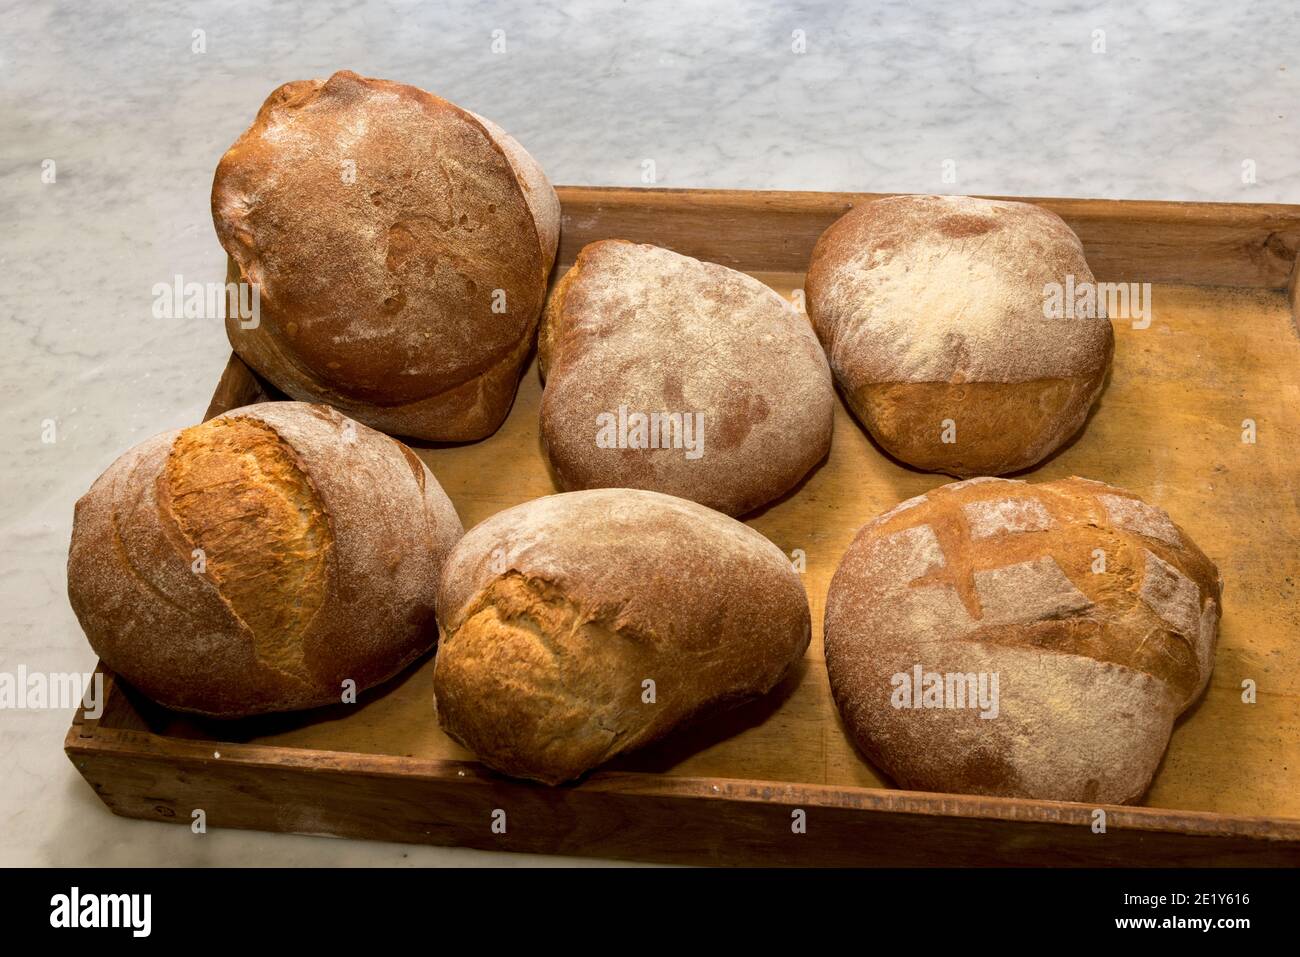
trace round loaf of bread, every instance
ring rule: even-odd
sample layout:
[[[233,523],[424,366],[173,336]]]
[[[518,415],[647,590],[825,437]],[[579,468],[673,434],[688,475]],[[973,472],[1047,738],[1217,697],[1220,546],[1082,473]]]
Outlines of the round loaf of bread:
[[[643,488],[687,498],[732,515],[742,514],[775,499],[797,484],[829,451],[835,402],[829,367],[807,320],[770,287],[742,273],[653,246],[613,240],[588,244],[549,298],[539,334],[539,359],[546,382],[540,415],[543,444],[560,485],[567,490],[606,487]]]
[[[707,710],[768,693],[803,654],[810,640],[809,608],[800,579],[781,550],[748,526],[694,503],[648,490],[605,489],[552,495],[503,511],[470,530],[449,556],[438,593],[440,641],[435,670],[437,713],[443,729],[498,772],[553,784],[571,780],[616,755],[645,745]]]
[[[254,284],[259,311],[253,319],[230,310],[226,326],[234,349],[252,368],[293,398],[325,402],[378,429],[428,440],[473,440],[491,434],[507,415],[531,344],[559,239],[559,200],[537,163],[496,125],[416,87],[339,72],[328,79],[292,82],[277,89],[216,168],[211,207],[218,235],[231,260],[229,280]]]
[[[862,528],[832,578],[825,613],[825,647],[831,687],[848,732],[866,755],[904,788],[1096,803],[1132,803],[1144,794],[1167,746],[1174,720],[1206,688],[1213,665],[1222,588],[1217,569],[1164,511],[1119,488],[1077,478],[1040,484],[983,478],[947,485],[903,503]]]
[[[347,690],[362,690],[386,680],[429,649],[436,638],[435,591],[444,560],[463,530],[452,505],[426,466],[404,445],[325,406],[275,401],[236,409],[199,425],[149,438],[119,457],[77,503],[68,564],[69,600],[92,646],[107,666],[146,695],[170,708],[223,718],[339,703]]]
[[[1113,330],[1103,307],[1088,313],[1085,290],[1096,287],[1078,238],[1058,216],[1034,205],[963,197],[895,196],[857,206],[833,224],[817,242],[805,281],[809,312],[846,401],[876,441],[891,455],[915,467],[961,477],[1011,473],[1037,464],[1078,431],[1102,388],[1113,352]],[[1063,298],[1077,293],[1081,307],[1065,309]]]

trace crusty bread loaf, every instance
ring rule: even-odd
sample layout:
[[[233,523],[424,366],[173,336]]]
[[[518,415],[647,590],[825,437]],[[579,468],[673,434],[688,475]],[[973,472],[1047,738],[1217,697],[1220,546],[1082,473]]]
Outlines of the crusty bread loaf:
[[[774,500],[798,483],[829,451],[835,399],[827,362],[805,318],[769,287],[748,275],[653,246],[612,240],[587,245],[549,297],[539,335],[539,359],[546,382],[540,417],[544,447],[562,488],[637,487],[682,496],[735,516]]]
[[[324,406],[280,401],[239,408],[192,428],[162,434],[142,442],[118,458],[77,503],[68,564],[69,599],[91,644],[107,666],[154,700],[172,708],[224,718],[340,703],[349,678],[358,691],[384,681],[431,647],[437,634],[433,606],[437,582],[446,555],[463,530],[452,505],[430,472],[407,447]]]
[[[751,528],[695,503],[649,491],[609,489],[551,495],[501,512],[470,530],[449,556],[438,593],[440,644],[435,669],[436,710],[443,729],[500,772],[553,784],[571,780],[615,755],[647,744],[710,708],[767,693],[802,655],[810,639],[808,603],[801,582],[783,552]]]
[[[231,314],[226,325],[233,348],[249,365],[293,398],[326,402],[383,431],[432,440],[473,440],[492,433],[508,412],[531,343],[559,239],[559,201],[536,161],[499,127],[416,87],[339,72],[326,80],[291,82],[272,92],[253,124],[221,159],[216,172],[211,203],[217,233],[231,260],[229,279],[257,284],[260,318],[253,329]]]
[[[985,478],[950,484],[903,503],[865,526],[851,544],[831,582],[825,614],[825,647],[831,686],[848,732],[870,759],[906,788],[1098,803],[1135,803],[1146,790],[1166,748],[1174,719],[1206,688],[1213,665],[1222,588],[1217,569],[1164,511],[1121,489],[1077,478],[1040,484]],[[971,704],[981,681],[989,700]]]
[[[1078,238],[1057,215],[1033,205],[963,197],[897,196],[859,205],[833,224],[817,242],[805,280],[809,312],[846,401],[877,442],[893,456],[918,468],[959,476],[1008,473],[1033,466],[1058,448],[1081,427],[1100,392],[1113,354],[1113,331],[1103,309],[1093,318],[1045,318],[1045,285],[1094,283]]]

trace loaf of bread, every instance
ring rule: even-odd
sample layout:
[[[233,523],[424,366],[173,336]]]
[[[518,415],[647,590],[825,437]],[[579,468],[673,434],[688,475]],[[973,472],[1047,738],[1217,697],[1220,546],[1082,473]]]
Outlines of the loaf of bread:
[[[1167,746],[1175,718],[1205,690],[1213,666],[1222,587],[1217,569],[1164,511],[1119,488],[1077,478],[1040,484],[983,478],[947,485],[903,503],[865,526],[850,545],[830,585],[825,614],[825,647],[831,687],[848,732],[868,757],[904,788],[1096,803],[1132,803],[1144,794]]]
[[[437,713],[443,729],[498,772],[553,784],[571,780],[614,756],[649,743],[708,710],[769,692],[805,651],[810,639],[809,610],[802,584],[785,555],[759,533],[730,518],[683,499],[643,490],[606,489],[557,494],[503,511],[470,530],[448,557],[438,596],[440,643],[435,669]]]
[[[539,361],[546,381],[541,410],[541,435],[555,475],[563,489],[610,487],[643,488],[687,498],[732,515],[742,514],[779,497],[799,482],[829,451],[835,399],[830,373],[823,353],[805,317],[769,287],[745,274],[656,247],[611,240],[589,244],[551,293],[539,333]]]
[[[69,600],[92,646],[108,667],[151,698],[170,708],[224,718],[321,706],[384,681],[430,648],[436,639],[435,592],[445,557],[463,531],[454,509],[432,474],[407,447],[324,406],[280,401],[236,409],[192,428],[162,434],[142,442],[118,458],[76,504],[68,569]]]
[[[235,351],[256,371],[293,398],[325,402],[382,431],[432,440],[474,440],[492,433],[507,415],[532,341],[559,239],[559,200],[537,163],[496,125],[416,87],[339,72],[326,80],[290,82],[271,93],[253,124],[219,161],[211,195],[217,235],[230,257],[229,281],[253,283],[259,295],[256,322],[231,312],[227,331]]]
[[[963,197],[897,196],[857,206],[832,225],[817,242],[805,281],[809,312],[846,401],[876,441],[890,454],[914,467],[961,476],[1004,474],[1036,465],[1078,431],[1101,390],[1113,351],[1113,331],[1102,307],[1093,315],[1053,318],[1053,294],[1096,287],[1078,238],[1058,216],[1034,205]]]

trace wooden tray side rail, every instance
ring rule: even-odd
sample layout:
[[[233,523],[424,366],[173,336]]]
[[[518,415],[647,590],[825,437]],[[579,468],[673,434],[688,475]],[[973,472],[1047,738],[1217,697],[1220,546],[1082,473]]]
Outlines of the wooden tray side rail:
[[[546,788],[492,774],[479,764],[169,738],[138,729],[106,728],[79,715],[64,743],[68,756],[110,809],[121,816],[188,825],[202,808],[208,825],[315,835],[670,863],[763,866],[1105,866],[1259,866],[1300,864],[1300,823],[1135,807],[1096,807],[961,795],[598,771],[578,787]],[[507,811],[505,833],[493,832],[494,813]],[[792,826],[796,811],[803,812],[807,831],[797,834]],[[1104,834],[1096,829],[1098,809],[1106,813]],[[125,697],[119,688],[112,696],[120,710]]]
[[[1287,286],[1300,252],[1300,207],[1282,205],[1218,204],[1042,198],[992,197],[1033,203],[1060,215],[1081,238],[1090,265],[1098,281],[1170,283],[1281,289]],[[615,238],[666,245],[684,254],[747,271],[804,272],[819,235],[852,206],[892,194],[706,190],[656,190],[561,187],[563,225],[558,259],[562,266],[572,263],[583,246],[598,239]]]

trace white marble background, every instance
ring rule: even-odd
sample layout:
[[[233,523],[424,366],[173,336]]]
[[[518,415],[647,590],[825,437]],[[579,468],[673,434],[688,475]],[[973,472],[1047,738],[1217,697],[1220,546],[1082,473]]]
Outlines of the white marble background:
[[[198,421],[229,350],[219,322],[151,318],[151,286],[180,273],[191,279],[221,279],[223,258],[213,233],[207,199],[215,163],[276,84],[347,68],[425,87],[503,124],[531,150],[557,184],[639,185],[642,159],[655,159],[660,186],[947,192],[1300,203],[1300,18],[1292,2],[1020,3],[1016,2],[744,3],[449,2],[100,3],[3,0],[0,4],[0,545],[0,670],[88,671],[94,659],[67,604],[63,569],[74,501],[121,450],[153,433]],[[194,836],[185,828],[122,820],[109,814],[60,752],[69,713],[0,711],[0,864],[528,864],[544,858],[238,832]],[[492,31],[505,31],[506,53],[491,52]],[[956,184],[940,180],[944,160],[956,162]],[[206,31],[206,53],[191,52],[195,29]],[[57,162],[57,182],[41,182],[46,159]],[[57,442],[40,441],[46,419],[56,421]],[[1255,161],[1257,183],[1241,181],[1245,160]],[[791,52],[795,30],[805,31],[806,53]],[[1101,30],[1106,52],[1092,51]]]

